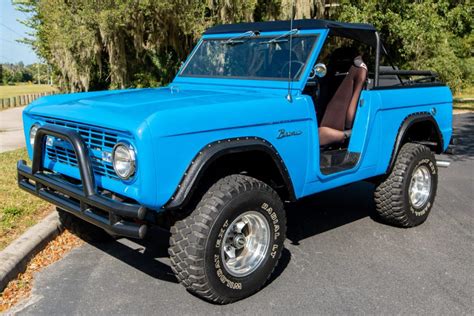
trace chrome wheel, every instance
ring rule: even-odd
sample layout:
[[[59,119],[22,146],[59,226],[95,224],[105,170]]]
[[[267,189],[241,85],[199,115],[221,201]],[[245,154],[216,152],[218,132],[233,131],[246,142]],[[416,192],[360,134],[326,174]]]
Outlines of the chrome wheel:
[[[237,277],[243,277],[248,275],[255,271],[260,265],[265,257],[269,247],[270,239],[270,228],[267,219],[260,213],[254,211],[250,211],[242,214],[230,224],[225,232],[222,245],[221,252],[222,261],[225,269],[230,274]]]
[[[410,201],[413,207],[418,208],[422,207],[428,200],[430,196],[431,192],[431,173],[427,166],[422,165],[415,169],[412,175],[409,187],[409,193]]]

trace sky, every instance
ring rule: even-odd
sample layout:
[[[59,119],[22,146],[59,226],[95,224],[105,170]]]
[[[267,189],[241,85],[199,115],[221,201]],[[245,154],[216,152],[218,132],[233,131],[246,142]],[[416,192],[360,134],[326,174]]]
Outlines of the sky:
[[[19,22],[18,19],[26,19],[27,16],[22,12],[16,11],[11,2],[11,0],[0,0],[0,63],[16,63],[21,61],[26,65],[40,61],[29,45],[16,42],[16,40],[27,36],[25,32],[31,32],[31,30]]]

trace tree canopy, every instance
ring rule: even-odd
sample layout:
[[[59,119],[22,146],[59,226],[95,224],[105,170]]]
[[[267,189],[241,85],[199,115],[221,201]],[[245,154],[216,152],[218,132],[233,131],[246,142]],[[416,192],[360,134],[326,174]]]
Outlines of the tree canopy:
[[[51,79],[50,72],[47,65],[38,63],[29,65],[25,65],[21,62],[17,63],[8,63],[0,64],[0,85],[12,85],[18,83],[26,83],[30,82],[41,83],[48,83]]]
[[[41,57],[54,68],[64,89],[78,91],[113,88],[154,86],[167,83],[172,79],[181,63],[193,47],[205,29],[215,24],[248,21],[263,21],[290,18],[292,11],[296,18],[328,18],[351,22],[368,22],[376,25],[400,68],[428,68],[439,72],[441,76],[454,90],[473,84],[474,64],[472,46],[474,38],[472,34],[473,14],[470,0],[429,0],[419,1],[397,0],[393,1],[383,0],[295,0],[293,9],[291,0],[81,0],[12,0],[17,8],[31,16],[24,23],[33,29],[32,39],[26,39]]]

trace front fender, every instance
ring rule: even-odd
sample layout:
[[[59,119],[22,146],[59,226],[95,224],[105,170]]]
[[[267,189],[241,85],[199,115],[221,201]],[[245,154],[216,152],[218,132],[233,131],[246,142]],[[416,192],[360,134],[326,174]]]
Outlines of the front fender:
[[[182,178],[173,195],[164,207],[167,209],[174,209],[186,204],[208,167],[216,160],[226,154],[239,153],[247,151],[261,151],[270,155],[278,169],[283,180],[287,188],[291,201],[296,199],[292,181],[285,165],[277,150],[270,143],[263,139],[258,137],[245,137],[241,138],[233,138],[216,141],[205,146],[200,150],[187,169]]]

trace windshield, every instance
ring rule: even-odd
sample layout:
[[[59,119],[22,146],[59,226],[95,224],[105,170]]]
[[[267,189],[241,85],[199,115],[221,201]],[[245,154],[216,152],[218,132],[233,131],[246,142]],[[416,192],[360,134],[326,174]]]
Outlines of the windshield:
[[[306,36],[294,36],[292,40],[291,65],[289,61],[290,57],[290,42],[289,37],[280,39],[276,41],[271,41],[276,37],[251,37],[247,36],[236,39],[207,39],[203,40],[181,72],[179,76],[192,77],[205,77],[239,79],[250,79],[287,80],[291,69],[291,80],[298,80],[302,73],[317,41],[318,35],[310,35]]]

